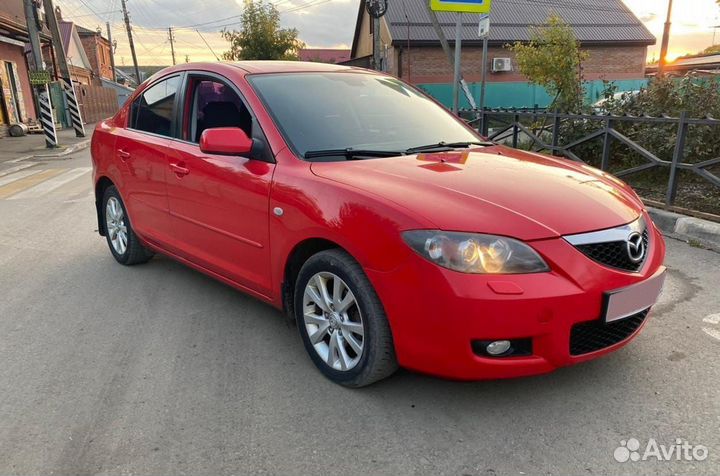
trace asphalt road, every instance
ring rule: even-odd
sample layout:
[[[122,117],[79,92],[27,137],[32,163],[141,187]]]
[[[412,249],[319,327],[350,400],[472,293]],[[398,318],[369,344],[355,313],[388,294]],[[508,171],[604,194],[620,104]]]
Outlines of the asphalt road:
[[[116,264],[95,229],[87,151],[72,159],[35,165],[38,174],[0,178],[0,474],[309,474],[315,472],[345,474],[718,474],[720,464],[720,254],[669,240],[669,278],[664,295],[645,331],[632,345],[606,358],[536,378],[469,383],[451,382],[403,371],[388,380],[361,390],[346,390],[322,378],[306,356],[297,333],[274,309],[162,256],[143,266],[128,268]],[[673,446],[678,439],[707,447],[708,457],[702,461],[643,461],[619,463],[614,458],[616,448],[629,437],[639,440],[642,452],[651,437],[658,445]]]

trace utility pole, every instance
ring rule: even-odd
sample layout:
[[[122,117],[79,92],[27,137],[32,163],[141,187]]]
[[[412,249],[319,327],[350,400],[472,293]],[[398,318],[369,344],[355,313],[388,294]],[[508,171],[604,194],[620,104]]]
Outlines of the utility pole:
[[[453,51],[452,51],[440,25],[435,12],[431,8],[429,2],[426,2],[426,10],[431,21],[432,26],[436,33],[440,42],[442,48],[448,58],[449,63],[454,70],[455,63]],[[476,106],[474,100],[462,76],[462,72],[460,70],[460,84],[467,100],[474,109]]]
[[[117,79],[115,69],[114,48],[110,24],[109,20],[106,24],[107,36],[110,46],[110,59],[112,71],[112,78],[113,82],[117,82]]]
[[[479,107],[481,111],[485,108],[485,101],[487,78],[488,54],[488,38],[489,34],[486,33],[483,37],[483,49],[482,58],[481,77],[481,81],[480,102]]]
[[[60,73],[60,79],[70,114],[72,124],[75,131],[76,137],[85,137],[85,130],[67,61],[56,15],[52,0],[43,0],[43,3],[48,24],[53,38],[53,44],[55,48],[56,57]]]
[[[129,15],[127,9],[126,0],[121,0],[121,2],[127,34],[136,76],[136,81],[138,85],[142,82],[138,65],[135,49]]]
[[[381,22],[380,18],[373,18],[373,56],[374,70],[381,71],[381,54],[380,49],[381,35],[380,30]]]
[[[462,33],[462,13],[457,12],[454,51],[454,69],[453,92],[453,113],[458,114],[459,110],[459,94],[461,75],[461,55]]]
[[[661,46],[660,57],[658,67],[658,74],[662,74],[664,71],[667,62],[666,57],[668,52],[669,40],[671,24],[671,18],[672,6],[673,0],[669,0],[668,3],[667,17],[666,21],[664,25],[664,29],[662,41]]]
[[[382,68],[381,53],[381,19],[387,11],[388,5],[388,0],[365,0],[365,7],[373,24],[373,69],[380,71]]]
[[[170,27],[168,29],[170,45],[171,49],[172,59],[172,64],[176,66],[176,59],[174,47],[174,40],[173,29],[174,28]]]
[[[42,125],[47,149],[57,147],[57,135],[55,127],[55,121],[51,104],[47,82],[43,84],[33,81],[33,89],[39,109],[39,121]],[[49,76],[45,70],[39,34],[39,30],[36,7],[32,0],[24,0],[24,11],[26,19],[28,35],[30,42],[34,65],[34,70],[32,71],[35,75],[44,73]]]

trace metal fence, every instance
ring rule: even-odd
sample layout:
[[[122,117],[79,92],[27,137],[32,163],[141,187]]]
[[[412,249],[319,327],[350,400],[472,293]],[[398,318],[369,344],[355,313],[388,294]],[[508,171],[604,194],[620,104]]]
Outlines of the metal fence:
[[[116,90],[96,85],[75,85],[76,92],[82,113],[82,117],[85,123],[93,123],[111,116],[119,110],[118,97]]]
[[[720,177],[712,173],[709,168],[720,163],[720,150],[717,157],[697,163],[686,163],[685,147],[689,126],[704,126],[717,127],[717,134],[720,134],[720,120],[709,117],[703,118],[688,118],[684,112],[678,117],[623,116],[595,114],[568,114],[555,112],[532,110],[488,109],[472,113],[475,117],[469,121],[478,127],[479,131],[491,140],[502,138],[508,139],[513,148],[518,148],[520,136],[524,135],[531,141],[530,150],[545,151],[577,161],[584,162],[572,149],[597,139],[602,139],[602,154],[600,160],[600,168],[605,171],[609,169],[612,161],[611,148],[613,140],[623,144],[645,159],[647,163],[612,172],[619,177],[628,176],[652,169],[661,168],[669,168],[669,175],[665,197],[665,204],[671,206],[675,203],[678,184],[678,171],[685,170],[696,174],[720,190]],[[638,123],[671,126],[677,130],[677,136],[671,161],[662,159],[655,154],[617,130],[616,126],[622,123]],[[561,144],[561,124],[567,122],[598,123],[597,129],[580,138],[566,144]],[[490,130],[490,122],[500,123],[501,127]],[[528,127],[521,121],[530,122],[536,125]]]

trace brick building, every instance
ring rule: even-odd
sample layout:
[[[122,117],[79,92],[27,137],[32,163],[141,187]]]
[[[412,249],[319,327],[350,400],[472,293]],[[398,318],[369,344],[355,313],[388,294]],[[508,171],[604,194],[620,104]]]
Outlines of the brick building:
[[[101,31],[91,30],[77,25],[76,29],[83,46],[93,72],[96,77],[113,81],[114,79],[111,63],[111,45],[108,39],[102,36]]]
[[[62,45],[58,45],[54,44],[43,47],[43,57],[48,70],[52,72],[54,77],[59,76],[59,70],[56,64],[56,52],[58,47],[62,46],[66,57],[71,77],[74,83],[82,85],[100,85],[100,79],[93,70],[92,65],[78,31],[80,27],[74,23],[63,19],[60,7],[55,7]]]
[[[22,0],[3,0],[0,4],[0,137],[4,136],[9,125],[20,122],[24,122],[37,118],[29,76],[29,66],[25,51],[25,43],[27,39],[27,30]],[[44,30],[41,35],[41,42],[49,44],[50,38],[48,31]]]
[[[93,70],[89,59],[79,35],[76,26],[73,22],[62,20],[58,10],[58,15],[60,34],[68,64],[72,80],[76,83],[86,85],[95,84],[99,84],[99,78],[97,78]],[[50,60],[46,57],[48,63],[52,62],[52,56]]]
[[[344,62],[350,59],[350,49],[318,49],[304,48],[299,51],[299,57],[300,61],[320,62],[325,63],[335,64]]]
[[[573,27],[576,36],[590,56],[583,64],[584,77],[588,80],[631,80],[644,78],[647,52],[647,47],[655,43],[656,39],[624,4],[622,0],[609,0],[599,3],[594,0],[574,0],[570,1],[552,0],[494,0],[492,8],[488,59],[488,83],[526,82],[525,78],[518,72],[513,53],[503,46],[510,43],[529,40],[529,26],[543,24],[551,13],[555,12]],[[437,38],[426,9],[427,0],[405,0],[401,2],[389,2],[388,12],[381,20],[381,47],[384,69],[392,74],[417,84],[452,83],[452,70]],[[480,81],[482,61],[482,41],[478,36],[478,15],[465,14],[463,20],[462,66],[464,78],[469,82]],[[361,3],[358,13],[352,46],[350,64],[368,66],[372,52],[372,20]],[[455,35],[456,13],[437,13],[438,18],[445,36],[453,47]],[[510,59],[499,63],[493,59]]]

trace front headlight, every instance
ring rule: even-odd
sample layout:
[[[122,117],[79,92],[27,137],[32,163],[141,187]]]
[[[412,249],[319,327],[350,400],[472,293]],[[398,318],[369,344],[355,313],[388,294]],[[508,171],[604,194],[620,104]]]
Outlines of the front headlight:
[[[403,238],[410,247],[422,256],[432,262],[449,269],[466,273],[483,274],[513,274],[547,272],[549,268],[540,256],[529,246],[517,240],[499,236],[481,234],[427,230],[415,230],[403,232]]]

